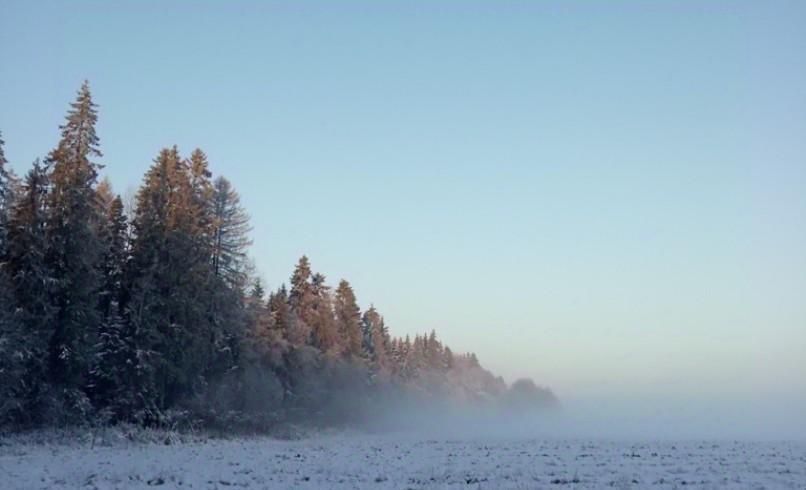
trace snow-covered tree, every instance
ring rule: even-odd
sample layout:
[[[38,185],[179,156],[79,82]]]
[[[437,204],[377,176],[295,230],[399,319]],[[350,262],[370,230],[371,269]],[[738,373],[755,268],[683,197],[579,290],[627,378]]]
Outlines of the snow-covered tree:
[[[149,369],[155,376],[155,386],[160,395],[158,406],[165,408],[205,387],[210,379],[234,367],[237,362],[239,346],[248,321],[244,310],[240,289],[234,290],[215,274],[211,239],[214,235],[214,211],[207,198],[214,192],[208,181],[209,173],[204,155],[198,150],[190,160],[182,160],[177,147],[162,150],[147,174],[138,195],[133,227],[134,233],[129,271],[132,295],[139,297],[138,324],[151,330],[148,350],[154,354],[149,358],[157,363]]]
[[[96,133],[97,113],[87,82],[83,84],[67,115],[58,144],[43,165],[37,161],[22,183],[9,170],[0,136],[0,426],[87,421],[90,404],[113,419],[162,424],[175,407],[191,410],[193,416],[219,423],[256,417],[273,424],[282,415],[299,420],[335,421],[354,420],[372,397],[398,388],[400,397],[412,392],[434,396],[455,392],[470,400],[501,395],[506,389],[503,381],[482,368],[475,354],[457,355],[432,332],[392,339],[383,317],[373,306],[362,315],[351,285],[344,279],[333,292],[322,274],[313,273],[308,257],[302,256],[294,269],[289,290],[282,286],[267,297],[260,280],[247,292],[252,273],[248,259],[250,221],[234,188],[224,176],[213,180],[207,156],[198,148],[185,160],[176,147],[163,149],[148,170],[134,200],[126,207],[107,179],[98,182],[100,152]]]
[[[333,303],[330,289],[325,283],[325,276],[318,273],[313,275],[311,282],[311,286],[313,295],[311,326],[312,332],[312,341],[314,346],[327,355],[332,358],[338,357],[340,352],[340,337],[339,339],[333,308]]]
[[[303,255],[300,259],[294,271],[290,282],[291,286],[288,295],[288,304],[294,315],[293,333],[289,332],[288,338],[295,346],[306,345],[310,342],[311,326],[315,317],[314,302],[315,304],[315,296],[311,280],[312,273],[308,257]]]
[[[25,371],[26,341],[22,324],[15,315],[16,309],[16,300],[13,293],[13,286],[8,265],[7,241],[11,199],[11,186],[10,175],[5,167],[6,161],[3,151],[3,141],[0,135],[0,426],[18,421],[24,412],[24,401],[22,397],[20,380],[24,379]]]
[[[104,252],[101,267],[103,282],[99,297],[99,307],[101,319],[89,376],[88,390],[92,399],[97,406],[111,409],[114,416],[121,417],[136,404],[130,397],[129,383],[132,375],[132,361],[135,356],[135,347],[121,308],[121,302],[124,297],[124,274],[128,254],[127,245],[128,227],[120,196],[114,196],[106,207],[102,230]]]
[[[390,341],[388,333],[383,319],[373,305],[364,314],[362,318],[362,325],[364,349],[374,372],[378,373],[387,374],[391,373],[391,362],[389,349]]]
[[[51,179],[51,191],[48,198],[47,236],[49,245],[47,259],[54,280],[52,294],[55,313],[48,347],[49,377],[55,383],[73,391],[83,388],[84,378],[89,366],[90,349],[99,321],[96,298],[101,284],[99,264],[102,256],[102,246],[96,226],[98,222],[95,189],[99,166],[91,160],[101,155],[95,130],[98,115],[86,81],[80,89],[76,101],[72,103],[61,129],[61,138],[57,147],[49,156],[53,164]]]
[[[49,187],[48,168],[36,161],[25,177],[18,197],[10,213],[8,224],[8,244],[3,272],[4,279],[10,283],[10,288],[4,296],[13,296],[10,300],[16,307],[12,319],[6,317],[5,330],[5,351],[10,357],[4,359],[10,362],[8,374],[16,380],[10,392],[6,392],[7,402],[22,410],[17,413],[29,423],[40,419],[47,394],[47,341],[52,332],[54,309],[51,303],[51,292],[54,281],[46,259],[48,242],[46,234],[47,196]]]
[[[153,373],[153,383],[158,394],[157,406],[167,408],[180,397],[190,393],[205,367],[211,339],[208,295],[199,293],[207,287],[207,278],[197,274],[209,262],[203,249],[199,250],[193,204],[192,188],[186,163],[180,156],[177,147],[162,150],[147,173],[137,197],[137,207],[133,221],[134,234],[129,269],[130,290],[136,304],[127,305],[127,311],[134,328],[147,330],[136,336],[148,345],[137,345],[138,350],[150,352],[148,360],[154,364],[143,368],[145,372]]]
[[[361,312],[356,300],[354,292],[348,281],[341,280],[335,294],[334,308],[337,331],[341,341],[343,355],[349,359],[356,360],[362,357],[363,353],[362,346]]]
[[[17,179],[13,172],[8,166],[8,162],[5,156],[4,149],[4,141],[0,132],[0,265],[4,262],[3,258],[7,247],[7,235],[8,221],[15,198],[15,192],[19,184]]]

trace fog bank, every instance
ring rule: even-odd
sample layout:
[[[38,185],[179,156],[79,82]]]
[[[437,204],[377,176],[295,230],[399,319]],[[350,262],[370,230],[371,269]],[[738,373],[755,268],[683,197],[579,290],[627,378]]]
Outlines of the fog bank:
[[[555,407],[529,410],[514,410],[502,407],[469,407],[465,405],[438,404],[418,405],[397,405],[385,407],[381,414],[367,421],[367,428],[373,431],[396,431],[437,438],[522,438],[637,440],[709,440],[806,441],[806,403],[794,397],[786,399],[713,401],[650,398],[618,399],[566,399]]]

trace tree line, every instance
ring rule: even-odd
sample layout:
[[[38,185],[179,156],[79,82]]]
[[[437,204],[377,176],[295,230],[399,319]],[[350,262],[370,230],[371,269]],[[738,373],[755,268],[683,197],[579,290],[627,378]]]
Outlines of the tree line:
[[[287,285],[267,293],[249,267],[250,223],[236,190],[224,176],[213,177],[206,154],[198,148],[184,157],[176,146],[162,149],[144,176],[131,211],[100,175],[102,156],[96,131],[97,109],[86,81],[68,110],[57,146],[18,178],[7,163],[0,134],[0,426],[31,427],[99,421],[155,425],[182,422],[268,426],[298,419],[337,424],[359,420],[385,395],[483,400],[496,398],[507,390],[503,381],[482,368],[474,354],[456,354],[432,332],[410,338],[392,337],[380,311],[373,307],[361,312],[351,285],[344,279],[333,289],[322,274],[314,272],[307,257],[300,258]]]

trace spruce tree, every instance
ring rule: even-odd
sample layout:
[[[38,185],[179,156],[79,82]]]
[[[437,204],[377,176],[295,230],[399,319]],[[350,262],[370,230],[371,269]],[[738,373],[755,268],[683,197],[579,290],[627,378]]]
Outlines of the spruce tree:
[[[276,369],[282,362],[282,355],[285,349],[282,326],[283,316],[287,314],[287,304],[284,313],[277,311],[278,305],[275,301],[275,293],[271,294],[268,301],[263,301],[264,291],[261,283],[258,279],[253,287],[247,300],[250,326],[244,338],[247,345],[246,354],[248,362],[257,363]]]
[[[10,283],[16,309],[11,324],[6,324],[6,328],[11,328],[10,339],[14,365],[9,368],[17,380],[12,397],[25,409],[19,414],[31,424],[42,420],[47,403],[47,341],[52,332],[54,312],[51,302],[51,292],[54,282],[46,257],[48,243],[46,234],[47,194],[49,189],[48,168],[36,160],[25,178],[18,197],[10,213],[8,225],[8,244],[3,274]],[[18,377],[20,369],[23,374]]]
[[[130,383],[132,376],[131,364],[136,355],[131,334],[124,321],[121,305],[124,295],[124,270],[127,260],[127,243],[128,227],[120,196],[113,197],[106,210],[107,214],[103,223],[104,252],[102,264],[103,285],[99,295],[99,307],[101,318],[93,362],[91,366],[88,389],[91,397],[97,406],[108,408],[116,418],[124,417],[136,403],[132,400]]]
[[[106,319],[115,314],[120,314],[122,311],[115,309],[120,307],[123,295],[125,267],[128,260],[128,226],[127,219],[124,213],[124,205],[119,194],[112,199],[106,211],[106,217],[103,230],[104,248],[103,259],[101,263],[103,283],[100,294],[100,307],[102,318]]]
[[[294,337],[301,335],[306,338],[294,338],[302,344],[308,344],[310,340],[310,329],[315,319],[315,312],[314,307],[315,297],[311,279],[312,274],[310,264],[307,256],[303,255],[300,259],[295,269],[291,278],[291,288],[288,294],[288,303],[297,320],[300,325],[294,325]],[[289,336],[290,341],[292,336]]]
[[[298,348],[308,344],[310,337],[310,329],[308,325],[300,319],[291,304],[288,291],[283,284],[276,292],[272,294],[268,302],[270,312],[277,329],[281,332],[283,337],[290,347]]]
[[[429,369],[436,369],[441,367],[442,363],[442,348],[441,344],[437,338],[435,330],[432,330],[427,339],[426,350],[426,359]]]
[[[391,370],[390,354],[389,349],[390,340],[383,319],[373,305],[364,314],[362,318],[362,326],[364,342],[364,348],[373,371],[377,373],[388,374]]]
[[[329,287],[325,283],[325,276],[318,273],[313,275],[311,282],[312,295],[313,295],[311,324],[313,345],[331,358],[338,357],[340,350],[340,341],[337,330],[333,308],[332,299]]]
[[[13,292],[11,280],[4,267],[0,267],[0,427],[19,421],[25,412],[24,386],[21,382],[25,375],[25,361],[29,354],[27,350],[25,332],[15,315],[16,303]]]
[[[4,172],[5,170],[5,166],[8,162],[5,156],[5,142],[2,137],[2,131],[0,131],[0,172]]]
[[[205,388],[210,379],[234,367],[237,362],[239,346],[248,320],[243,308],[241,292],[230,289],[216,276],[212,265],[211,228],[214,218],[205,199],[209,175],[201,152],[189,161],[181,159],[177,147],[162,150],[147,173],[137,198],[137,208],[133,222],[134,236],[132,244],[130,272],[131,294],[137,298],[137,324],[151,332],[142,338],[149,339],[152,365],[148,371],[153,373],[159,408],[168,408],[184,397],[192,395]]]
[[[342,353],[346,357],[354,360],[362,357],[361,311],[357,303],[353,289],[346,280],[341,280],[335,294],[334,309],[337,331],[343,347]]]
[[[98,221],[94,187],[100,166],[90,160],[101,155],[95,130],[97,113],[86,81],[82,86],[61,127],[61,140],[50,156],[53,166],[51,177],[52,188],[49,195],[47,229],[49,246],[47,259],[53,275],[53,303],[55,310],[52,335],[50,335],[48,353],[49,376],[52,382],[64,387],[70,404],[80,404],[78,391],[82,388],[89,365],[92,344],[99,322],[96,299],[101,283],[99,263],[103,254],[97,228]]]
[[[180,396],[190,394],[195,381],[204,368],[203,358],[207,353],[206,345],[210,340],[208,323],[198,311],[204,307],[196,293],[199,286],[194,271],[200,261],[198,245],[193,234],[195,218],[192,213],[193,196],[186,164],[180,156],[177,147],[162,150],[147,173],[137,197],[137,207],[133,222],[134,234],[129,271],[129,281],[133,304],[127,305],[127,313],[130,322],[137,331],[137,349],[152,353],[143,362],[150,363],[142,369],[154,377],[149,381],[157,398],[156,405],[161,409],[169,408]]]
[[[15,203],[9,217],[6,271],[10,277],[19,311],[31,335],[45,338],[53,318],[53,310],[51,306],[50,291],[54,282],[46,257],[48,243],[46,233],[47,195],[49,187],[48,169],[37,160],[25,178],[19,198]]]
[[[150,393],[155,406],[164,407],[170,377],[169,373],[170,361],[166,355],[171,343],[171,321],[167,295],[173,294],[165,276],[170,251],[167,242],[171,206],[170,198],[176,190],[170,175],[175,171],[169,167],[179,165],[178,150],[174,149],[163,149],[146,174],[143,185],[137,195],[137,206],[132,224],[133,228],[132,256],[127,273],[128,288],[131,297],[126,302],[126,317],[133,330],[136,349],[151,354],[138,359],[138,370],[145,375],[139,381],[139,390]]]
[[[13,287],[7,262],[8,258],[8,230],[11,208],[13,204],[13,176],[7,168],[7,162],[4,152],[4,142],[0,132],[0,425],[18,421],[24,412],[24,401],[20,395],[23,387],[19,384],[25,374],[26,340],[22,326],[16,317],[16,301],[13,294]]]
[[[223,216],[218,215],[216,188],[211,180],[212,175],[207,157],[201,149],[195,149],[186,163],[190,184],[190,193],[188,203],[191,227],[188,231],[195,245],[199,260],[193,264],[192,275],[195,279],[196,293],[196,303],[201,307],[197,313],[203,316],[200,325],[205,328],[199,335],[208,342],[202,342],[202,359],[205,364],[203,374],[206,382],[234,368],[237,364],[241,344],[250,320],[243,304],[248,275],[241,263],[236,266],[230,262],[229,274],[223,275],[216,272],[216,259],[218,252],[219,235],[223,233],[227,245],[234,243],[236,233],[242,230],[236,227],[232,219],[243,217],[243,221],[238,223],[248,229],[248,218],[238,204],[239,197],[233,190],[229,193]],[[243,250],[239,250],[245,258],[245,245]]]
[[[446,345],[443,354],[443,368],[446,370],[451,370],[454,366],[454,356],[452,350]]]
[[[8,162],[6,159],[4,151],[4,141],[2,138],[2,133],[0,133],[0,267],[2,267],[7,246],[7,238],[8,220],[14,200],[14,192],[17,186],[16,178],[13,173],[8,167]]]

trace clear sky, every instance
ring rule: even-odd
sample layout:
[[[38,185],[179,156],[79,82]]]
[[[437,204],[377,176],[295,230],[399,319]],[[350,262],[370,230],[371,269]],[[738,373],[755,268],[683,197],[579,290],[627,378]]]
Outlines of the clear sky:
[[[508,379],[529,375],[566,397],[619,393],[728,399],[765,395],[789,397],[806,394],[806,2],[471,2],[42,2],[1,0],[0,5],[0,125],[12,165],[20,172],[55,145],[62,117],[82,80],[88,78],[100,110],[99,131],[107,174],[120,193],[136,186],[160,147],[177,144],[186,155],[198,145],[208,153],[215,171],[231,178],[253,218],[255,261],[270,287],[286,280],[302,253],[334,283],[343,276],[353,282],[362,305],[376,304],[395,334],[436,329],[452,347],[477,352],[483,363]]]

